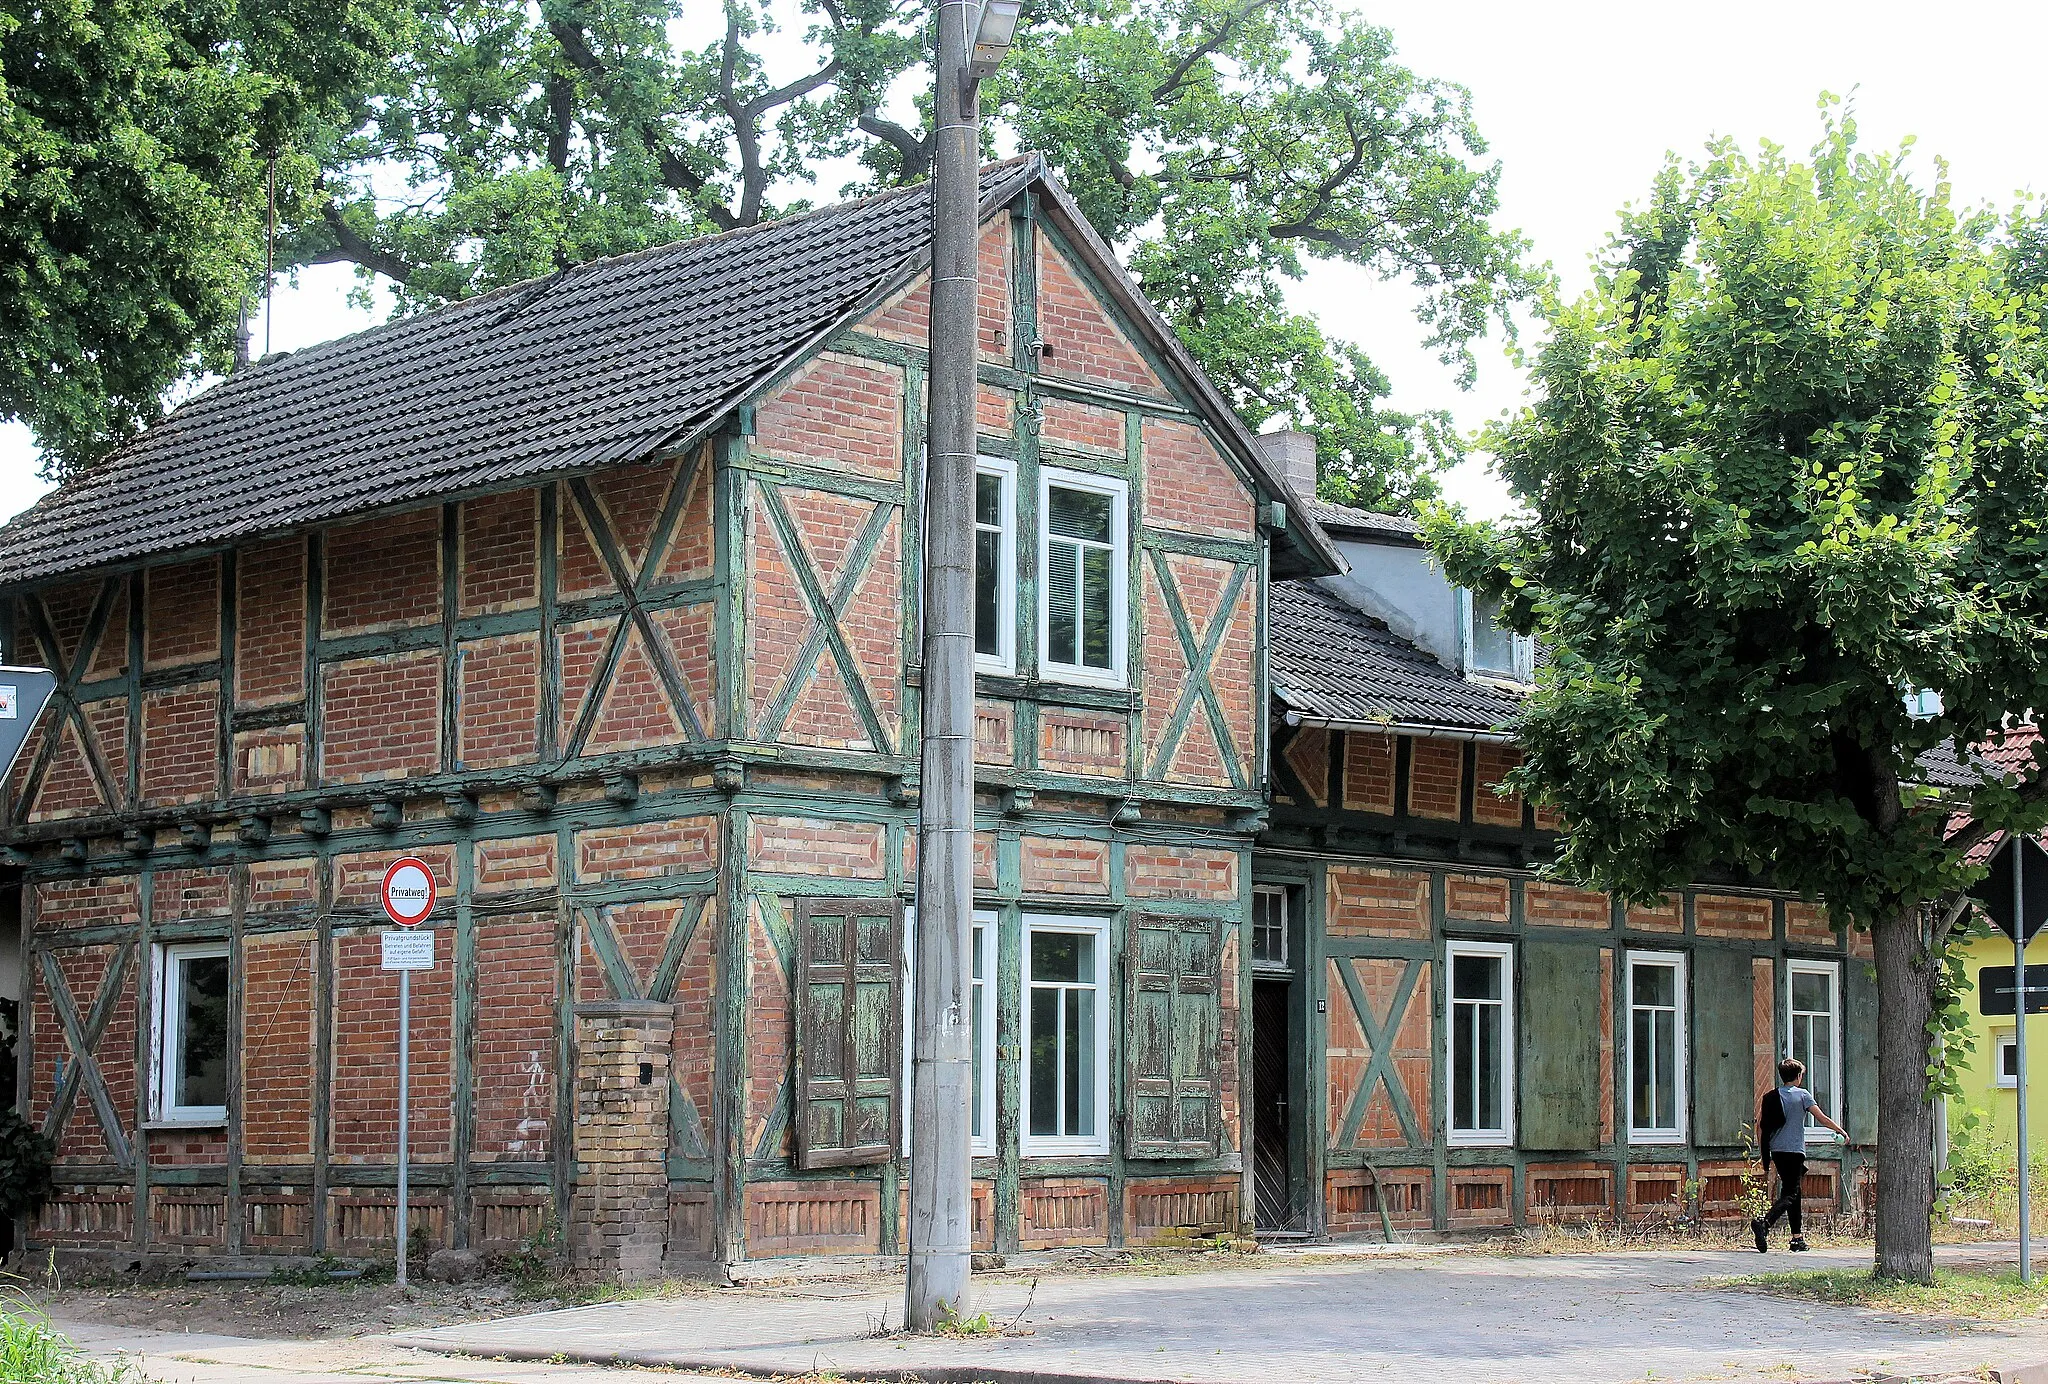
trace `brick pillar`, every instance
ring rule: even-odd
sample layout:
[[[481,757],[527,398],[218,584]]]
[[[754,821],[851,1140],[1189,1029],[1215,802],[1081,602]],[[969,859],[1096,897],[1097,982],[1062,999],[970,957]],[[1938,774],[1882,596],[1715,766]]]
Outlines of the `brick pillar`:
[[[667,1226],[669,1117],[668,1102],[673,1004],[648,1001],[605,1001],[576,1004],[577,1040],[575,1157],[577,1166],[570,1231],[571,1260],[578,1271],[613,1281],[649,1280],[661,1274]]]

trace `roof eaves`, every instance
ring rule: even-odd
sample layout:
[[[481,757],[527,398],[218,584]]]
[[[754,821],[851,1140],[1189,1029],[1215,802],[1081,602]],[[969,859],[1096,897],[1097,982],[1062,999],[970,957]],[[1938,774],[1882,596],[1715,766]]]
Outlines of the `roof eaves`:
[[[1322,716],[1291,710],[1283,714],[1289,725],[1374,734],[1398,734],[1427,739],[1443,739],[1492,743],[1512,743],[1516,738],[1511,731],[1499,727],[1483,728],[1392,717],[1382,719]]]

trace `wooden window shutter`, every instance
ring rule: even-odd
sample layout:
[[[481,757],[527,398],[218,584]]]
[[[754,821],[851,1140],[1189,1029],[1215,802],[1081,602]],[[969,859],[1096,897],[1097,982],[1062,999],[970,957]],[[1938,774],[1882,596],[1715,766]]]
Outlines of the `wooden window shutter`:
[[[898,1093],[901,1056],[899,962],[902,950],[903,910],[899,902],[881,899],[805,899],[797,907],[797,981],[794,1119],[799,1167],[817,1169],[883,1162],[891,1158],[898,1122]]]
[[[1197,1158],[1217,1156],[1220,1110],[1221,977],[1214,922],[1138,914],[1131,922],[1127,947],[1126,1154],[1138,1158]]]
[[[1750,954],[1730,947],[1701,944],[1693,953],[1693,1029],[1690,1079],[1693,1119],[1690,1127],[1695,1144],[1737,1148],[1743,1144],[1745,1127],[1755,1128],[1761,1092],[1757,1087],[1755,1066],[1754,981]]]
[[[1851,956],[1842,962],[1839,1006],[1844,1010],[1837,1018],[1837,1040],[1840,1044],[1842,1072],[1841,1121],[1855,1144],[1874,1145],[1878,1137],[1877,1107],[1878,1093],[1878,992],[1870,961]]]
[[[1583,942],[1536,942],[1525,943],[1517,1010],[1519,1033],[1517,1146],[1543,1151],[1588,1150],[1601,1146],[1601,1052],[1599,1015],[1601,1004],[1600,948]]]

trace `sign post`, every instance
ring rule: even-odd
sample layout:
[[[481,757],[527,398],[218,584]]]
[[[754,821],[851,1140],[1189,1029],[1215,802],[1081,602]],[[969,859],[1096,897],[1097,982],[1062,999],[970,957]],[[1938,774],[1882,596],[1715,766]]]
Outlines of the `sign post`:
[[[412,931],[431,914],[438,892],[430,866],[410,855],[397,860],[386,870],[380,890],[380,900],[387,916],[403,930],[387,930],[381,934],[383,970],[397,970],[400,981],[398,1025],[398,1093],[395,1246],[396,1282],[401,1289],[408,1285],[410,977],[414,970],[430,970],[434,963],[434,933]]]
[[[2013,850],[2011,864],[2014,918],[2017,924],[2013,930],[2015,965],[2015,1026],[2017,1121],[2016,1128],[2020,1274],[2023,1285],[2032,1283],[2030,1231],[2027,1052],[2026,1014],[2028,1009],[2025,961],[2025,948],[2029,933],[2025,926],[2025,888],[2023,851]]]
[[[2011,988],[2015,1026],[2017,1171],[2020,1275],[2024,1284],[2032,1283],[2028,1122],[2028,1089],[2027,1014],[2035,1005],[2035,996],[2028,991],[2025,947],[2048,915],[2048,855],[2035,840],[2009,835],[2006,842],[1994,856],[1990,875],[1970,892],[1985,905],[1992,918],[2014,941],[2014,963]],[[1996,1000],[1990,986],[1980,986],[1980,1011],[1992,1013]],[[2009,886],[1998,883],[2002,866],[2009,877]]]

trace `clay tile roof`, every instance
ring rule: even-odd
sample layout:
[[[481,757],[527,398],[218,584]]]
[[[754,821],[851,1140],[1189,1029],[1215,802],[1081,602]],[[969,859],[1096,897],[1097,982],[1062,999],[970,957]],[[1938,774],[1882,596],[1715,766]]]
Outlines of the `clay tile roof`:
[[[2002,773],[2017,776],[2031,775],[2035,769],[2034,749],[2042,737],[2038,728],[2031,724],[2021,724],[2009,729],[2001,740],[1986,741],[1970,748],[1970,764],[1958,763],[1953,749],[1943,746],[1924,752],[1919,761],[1929,784],[1943,788],[1969,788],[1983,781],[1984,776]],[[1966,864],[1981,864],[1990,860],[2004,843],[2004,832],[1995,832],[1973,846],[1965,855]],[[1967,813],[1953,813],[1945,825],[1945,836],[1952,837],[1972,821]],[[2048,832],[2035,838],[2048,847]]]
[[[692,440],[850,314],[916,271],[927,252],[929,189],[919,185],[753,227],[597,261],[262,362],[213,385],[78,480],[49,494],[0,531],[0,583],[19,583],[472,490],[508,487],[517,480],[631,460]],[[1000,205],[1045,171],[1029,154],[982,170],[983,206]]]
[[[1271,672],[1274,695],[1284,708],[1311,720],[1348,724],[1382,724],[1461,731],[1500,730],[1518,709],[1518,697],[1494,684],[1466,679],[1368,615],[1313,582],[1275,582],[1270,595]]]

